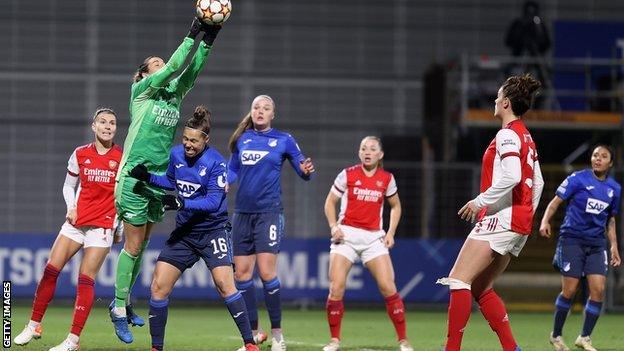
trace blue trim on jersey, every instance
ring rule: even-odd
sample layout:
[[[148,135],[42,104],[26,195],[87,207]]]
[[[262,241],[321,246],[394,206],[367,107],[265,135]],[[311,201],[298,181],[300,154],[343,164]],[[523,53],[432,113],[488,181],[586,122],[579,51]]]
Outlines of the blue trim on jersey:
[[[619,213],[621,187],[611,176],[603,181],[597,179],[590,168],[581,171],[575,172],[566,178],[557,189],[556,195],[562,199],[568,201],[565,217],[560,229],[560,236],[586,245],[597,246],[606,245],[605,232],[609,218]]]
[[[236,198],[235,211],[241,213],[281,212],[283,208],[281,200],[281,173],[283,162],[287,159],[295,171],[303,180],[309,180],[310,176],[304,175],[299,166],[305,159],[293,137],[274,128],[262,133],[248,128],[237,140],[235,151],[231,155],[228,166],[228,177],[230,184],[239,181]]]

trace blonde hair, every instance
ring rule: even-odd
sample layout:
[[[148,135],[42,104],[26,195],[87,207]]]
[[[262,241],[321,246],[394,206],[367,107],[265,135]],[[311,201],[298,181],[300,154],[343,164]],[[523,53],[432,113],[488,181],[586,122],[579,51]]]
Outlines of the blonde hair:
[[[231,136],[228,143],[229,149],[232,152],[234,152],[236,148],[236,144],[241,135],[247,130],[253,128],[253,122],[251,116],[251,110],[255,102],[260,99],[265,99],[271,102],[275,111],[275,102],[270,96],[266,95],[257,95],[253,100],[250,107],[250,110],[243,118],[239,123],[237,127]]]

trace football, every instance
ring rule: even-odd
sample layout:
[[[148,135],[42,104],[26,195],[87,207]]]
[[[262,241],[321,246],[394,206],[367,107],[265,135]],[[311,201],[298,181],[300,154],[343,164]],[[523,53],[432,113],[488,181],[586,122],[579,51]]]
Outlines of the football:
[[[208,24],[223,24],[229,17],[231,13],[232,7],[230,0],[198,0],[196,4],[197,17],[204,22]]]

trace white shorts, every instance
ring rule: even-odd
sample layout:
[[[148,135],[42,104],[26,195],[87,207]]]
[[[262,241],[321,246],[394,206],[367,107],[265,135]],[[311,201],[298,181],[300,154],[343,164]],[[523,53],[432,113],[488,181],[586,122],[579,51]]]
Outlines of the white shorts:
[[[62,235],[80,244],[85,248],[90,247],[97,247],[110,248],[113,242],[113,235],[115,231],[115,228],[111,229],[107,229],[98,227],[90,226],[75,227],[66,221],[62,226],[58,235]]]
[[[509,253],[517,257],[524,246],[528,238],[528,235],[524,235],[502,228],[498,223],[493,227],[486,225],[490,222],[499,223],[494,217],[485,217],[482,221],[478,222],[468,236],[469,238],[477,240],[488,241],[491,249],[496,252],[502,255]]]
[[[332,244],[330,248],[330,254],[334,253],[339,254],[345,257],[354,264],[358,258],[365,264],[369,261],[377,257],[385,254],[389,254],[389,251],[384,244],[383,239],[386,233],[382,230],[375,231],[371,231],[359,228],[343,225],[339,225],[340,228],[344,235],[345,240],[339,244]]]

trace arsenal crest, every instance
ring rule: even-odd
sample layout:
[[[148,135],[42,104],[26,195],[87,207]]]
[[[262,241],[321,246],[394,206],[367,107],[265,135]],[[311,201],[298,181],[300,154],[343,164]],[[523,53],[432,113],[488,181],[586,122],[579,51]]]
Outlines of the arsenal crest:
[[[109,160],[109,166],[111,169],[115,169],[118,165],[118,162],[114,160]]]

